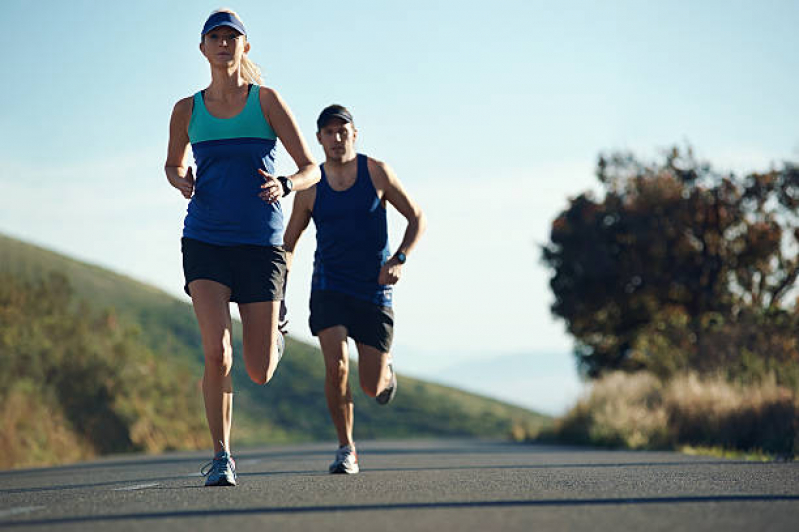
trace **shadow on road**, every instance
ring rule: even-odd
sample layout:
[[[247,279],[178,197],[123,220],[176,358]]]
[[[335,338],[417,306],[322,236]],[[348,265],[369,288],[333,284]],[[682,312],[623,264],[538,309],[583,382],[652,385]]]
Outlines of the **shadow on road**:
[[[103,521],[130,521],[187,518],[224,517],[253,515],[330,513],[405,510],[467,509],[515,507],[580,507],[626,505],[689,504],[793,501],[799,501],[799,495],[729,495],[727,496],[702,496],[635,498],[610,498],[484,501],[420,503],[380,504],[370,505],[269,507],[219,510],[193,510],[156,513],[122,514],[113,514],[16,521],[12,520],[0,521],[0,527],[23,527],[102,522]]]

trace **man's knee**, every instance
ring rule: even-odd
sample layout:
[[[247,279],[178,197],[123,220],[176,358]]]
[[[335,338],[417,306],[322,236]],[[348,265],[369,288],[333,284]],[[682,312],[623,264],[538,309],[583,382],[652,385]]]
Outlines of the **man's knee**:
[[[347,380],[349,373],[349,365],[347,360],[343,358],[338,358],[331,360],[326,360],[326,377],[329,382],[334,383],[339,383],[344,382]]]
[[[378,395],[379,387],[379,383],[361,376],[360,380],[360,384],[362,389],[366,395],[373,398]]]

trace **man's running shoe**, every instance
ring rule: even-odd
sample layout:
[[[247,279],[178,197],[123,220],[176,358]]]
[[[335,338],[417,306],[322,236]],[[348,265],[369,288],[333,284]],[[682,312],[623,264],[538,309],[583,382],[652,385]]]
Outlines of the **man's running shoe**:
[[[227,450],[223,446],[221,451],[216,454],[212,461],[204,465],[201,470],[202,475],[207,477],[205,486],[236,486],[236,482],[237,476],[235,470],[235,463],[232,457]]]
[[[397,378],[393,368],[393,363],[389,362],[388,367],[391,372],[391,380],[389,385],[379,394],[375,398],[376,402],[381,405],[386,405],[390,403],[394,398],[397,392]]]
[[[359,472],[359,468],[356,449],[351,445],[346,445],[339,448],[336,453],[336,457],[333,463],[329,467],[329,473],[334,474],[356,474]]]

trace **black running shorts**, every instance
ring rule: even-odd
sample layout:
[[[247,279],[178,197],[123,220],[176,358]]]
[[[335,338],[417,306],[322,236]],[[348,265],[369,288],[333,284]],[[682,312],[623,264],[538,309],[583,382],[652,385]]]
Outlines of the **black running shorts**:
[[[283,289],[286,272],[286,264],[285,253],[282,247],[250,245],[220,246],[185,237],[181,239],[182,247],[185,282],[184,289],[190,296],[189,284],[194,280],[205,279],[221,283],[231,289],[231,301],[241,304],[283,300]]]
[[[313,335],[318,336],[319,331],[336,326],[344,326],[347,331],[347,335],[359,343],[374,347],[384,353],[389,353],[393,339],[393,330],[394,318],[392,308],[382,306],[341,293],[330,291],[313,291],[311,295],[309,325]]]

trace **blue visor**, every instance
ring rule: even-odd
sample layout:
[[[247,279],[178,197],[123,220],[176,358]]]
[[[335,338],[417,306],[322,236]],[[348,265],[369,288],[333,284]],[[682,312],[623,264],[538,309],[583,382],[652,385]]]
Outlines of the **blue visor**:
[[[233,28],[243,35],[246,35],[246,31],[240,20],[232,14],[225,12],[218,12],[212,14],[207,20],[201,32],[202,37],[212,30],[221,26],[227,26]]]

